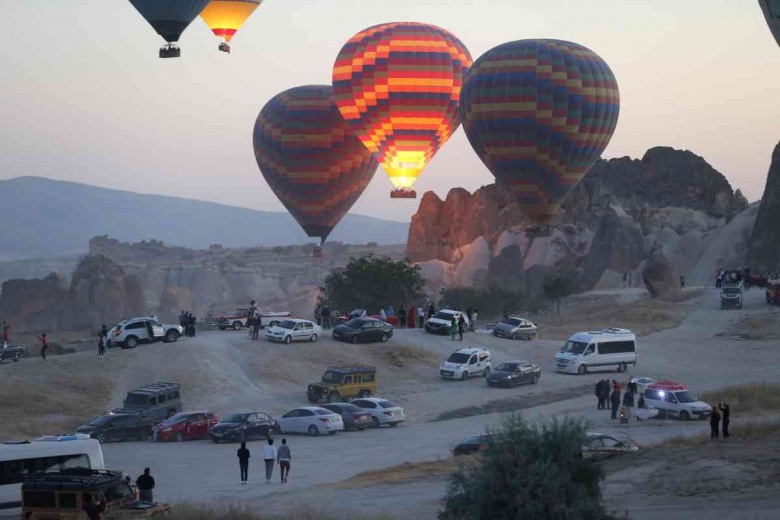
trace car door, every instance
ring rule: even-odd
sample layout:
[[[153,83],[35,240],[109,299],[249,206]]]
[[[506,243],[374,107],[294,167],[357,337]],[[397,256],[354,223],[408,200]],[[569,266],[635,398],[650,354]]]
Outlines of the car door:
[[[271,426],[272,417],[262,413],[257,413],[257,429],[258,435],[263,437],[267,436]]]
[[[678,415],[680,410],[680,406],[676,397],[672,392],[664,392],[664,405],[666,409],[674,415]]]
[[[476,354],[470,357],[468,364],[467,370],[469,373],[469,375],[473,375],[477,373],[478,373],[478,358]]]
[[[260,436],[259,429],[259,419],[257,413],[251,413],[247,415],[246,421],[245,438],[250,439],[258,438]]]
[[[525,363],[518,367],[519,373],[520,373],[519,378],[520,382],[525,383],[530,381],[532,376],[532,365]]]
[[[149,423],[141,418],[139,417],[132,417],[128,422],[128,436],[129,438],[145,440],[148,436],[150,429]]]
[[[366,321],[362,323],[358,332],[358,340],[362,342],[366,342],[371,341],[373,330],[373,323],[370,321]]]
[[[377,412],[377,404],[371,401],[361,400],[356,400],[351,403],[354,404],[360,408],[364,409],[369,412],[373,416],[375,416]]]
[[[206,416],[203,414],[192,414],[188,419],[190,423],[186,436],[188,438],[196,439],[206,437],[208,430]]]
[[[160,340],[164,338],[165,334],[165,330],[162,324],[156,321],[152,320],[150,322],[151,324],[155,340]]]
[[[296,427],[296,422],[300,415],[300,409],[295,409],[282,416],[279,421],[280,427],[284,433],[294,432]]]
[[[148,332],[146,327],[146,323],[144,320],[128,324],[125,328],[125,337],[132,336],[130,335],[138,337],[139,342],[143,341],[147,341],[149,338]]]

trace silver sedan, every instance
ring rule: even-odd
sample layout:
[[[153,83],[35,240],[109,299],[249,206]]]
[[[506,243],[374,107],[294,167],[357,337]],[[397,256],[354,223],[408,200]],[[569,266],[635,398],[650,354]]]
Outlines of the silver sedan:
[[[532,340],[538,338],[538,327],[532,321],[519,317],[507,317],[498,322],[493,330],[493,336],[515,339],[521,339]]]

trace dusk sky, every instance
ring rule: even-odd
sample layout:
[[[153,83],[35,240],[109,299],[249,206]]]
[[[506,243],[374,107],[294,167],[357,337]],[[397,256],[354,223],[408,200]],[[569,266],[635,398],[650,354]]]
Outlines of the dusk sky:
[[[127,0],[60,0],[44,2],[7,1],[0,21],[1,121],[0,178],[35,175],[139,192],[181,196],[270,211],[284,210],[265,182],[256,165],[252,148],[252,128],[260,108],[279,91],[304,84],[330,84],[332,63],[344,42],[364,27],[391,21],[418,21],[443,26],[461,39],[475,58],[502,42],[530,38],[555,38],[577,42],[597,52],[611,66],[620,86],[622,107],[617,129],[604,157],[641,157],[648,148],[661,145],[690,150],[703,157],[752,201],[761,197],[772,150],[780,138],[780,49],[771,36],[756,0],[348,0],[266,0],[233,40],[233,55],[217,52],[218,40],[198,18],[181,37],[182,58],[159,60],[157,50],[164,43]],[[460,129],[423,173],[415,187],[419,195],[432,189],[442,197],[456,185],[473,190],[494,180],[473,152]],[[420,201],[389,200],[390,180],[380,169],[352,212],[407,221]]]

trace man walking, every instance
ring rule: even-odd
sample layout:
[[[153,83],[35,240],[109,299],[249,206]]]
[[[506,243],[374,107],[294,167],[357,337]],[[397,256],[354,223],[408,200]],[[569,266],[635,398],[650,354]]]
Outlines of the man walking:
[[[248,479],[248,472],[249,460],[251,456],[250,451],[246,447],[246,443],[241,441],[241,447],[237,451],[237,456],[239,460],[241,481],[241,485],[245,485]]]
[[[42,333],[42,335],[38,338],[41,343],[41,355],[43,360],[46,360],[46,352],[48,349],[48,344],[46,336],[46,333]]]
[[[277,457],[277,450],[273,445],[274,441],[271,437],[267,442],[267,444],[263,449],[263,453],[265,465],[266,477],[266,483],[269,484],[271,480],[274,467]]]
[[[136,483],[139,491],[139,499],[143,502],[153,502],[153,490],[155,487],[155,481],[150,472],[150,468],[146,467],[142,476],[137,477]]]
[[[603,390],[603,380],[600,380],[596,385],[595,390],[595,394],[597,398],[598,403],[597,405],[597,409],[604,409]]]
[[[729,438],[730,410],[729,405],[725,402],[721,402],[718,407],[722,414],[722,433],[724,439]]]
[[[287,479],[290,471],[291,455],[290,449],[285,439],[283,437],[282,441],[282,446],[278,449],[277,459],[280,467],[281,481],[283,483],[287,483]]]
[[[104,324],[98,334],[98,340],[99,358],[103,358],[105,350],[105,345],[107,334],[106,326]]]
[[[711,439],[718,438],[719,434],[719,430],[721,418],[720,414],[716,406],[712,406],[712,410],[710,418],[711,434]]]
[[[611,419],[616,419],[621,400],[620,397],[620,391],[616,390],[612,392],[610,399],[611,399]]]

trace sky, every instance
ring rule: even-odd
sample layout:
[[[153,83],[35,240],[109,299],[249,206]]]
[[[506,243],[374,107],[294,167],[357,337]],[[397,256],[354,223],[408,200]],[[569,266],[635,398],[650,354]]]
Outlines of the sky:
[[[180,196],[269,211],[284,211],[258,170],[252,148],[252,129],[259,110],[275,94],[297,85],[330,84],[333,61],[345,41],[365,27],[391,21],[414,21],[434,24],[450,30],[464,42],[475,59],[494,46],[520,38],[553,38],[574,41],[596,51],[613,69],[621,91],[621,113],[616,132],[603,157],[641,157],[649,147],[670,146],[700,154],[752,201],[761,198],[772,152],[780,137],[780,49],[771,36],[756,0],[309,0],[266,0],[233,40],[231,56],[217,51],[218,40],[198,18],[181,37],[182,58],[162,60],[156,54],[163,41],[127,0],[5,0],[0,25],[0,179],[34,175],[144,193]],[[431,189],[443,198],[454,186],[473,190],[494,181],[459,129],[424,171],[415,187],[419,194]],[[407,222],[420,201],[389,199],[390,180],[380,168],[352,212]]]

